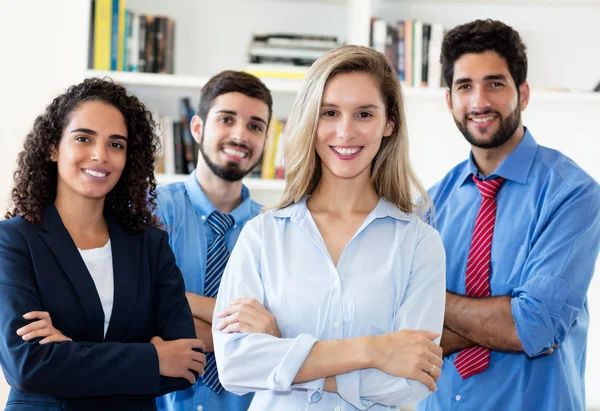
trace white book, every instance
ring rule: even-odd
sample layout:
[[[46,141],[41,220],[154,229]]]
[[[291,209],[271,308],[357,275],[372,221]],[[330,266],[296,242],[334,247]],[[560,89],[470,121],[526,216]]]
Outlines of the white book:
[[[137,72],[139,71],[139,53],[140,31],[140,26],[138,14],[132,12],[132,33],[129,44],[128,43],[129,49],[128,55],[130,71]]]
[[[444,28],[441,24],[433,23],[431,29],[429,52],[428,75],[428,88],[439,88],[440,86],[442,74],[442,67],[440,61],[441,52],[444,33]]]
[[[164,172],[167,174],[175,174],[175,144],[174,140],[173,119],[166,115],[163,119],[163,136],[162,140],[164,157]]]
[[[385,55],[386,53],[387,28],[387,24],[385,20],[379,19],[373,20],[372,34],[373,32],[372,39],[372,48],[381,53]]]
[[[423,60],[422,56],[423,52],[423,22],[414,20],[413,33],[413,82],[412,87],[421,87],[422,77],[422,68]]]

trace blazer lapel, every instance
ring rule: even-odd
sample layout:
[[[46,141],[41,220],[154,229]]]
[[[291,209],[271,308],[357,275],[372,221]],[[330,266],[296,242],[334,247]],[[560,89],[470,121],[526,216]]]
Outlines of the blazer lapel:
[[[114,298],[112,314],[106,336],[106,341],[125,341],[126,337],[130,334],[129,330],[132,320],[132,313],[137,297],[140,253],[142,238],[142,233],[129,232],[117,221],[115,217],[107,213],[106,217],[110,235],[113,260],[114,284]]]
[[[67,230],[64,226],[56,209],[52,203],[45,207],[43,214],[43,222],[41,226],[40,235],[55,257],[71,283],[78,298],[87,323],[88,330],[88,340],[92,342],[98,342],[103,340],[103,334],[104,314],[99,296],[92,278],[77,248]]]

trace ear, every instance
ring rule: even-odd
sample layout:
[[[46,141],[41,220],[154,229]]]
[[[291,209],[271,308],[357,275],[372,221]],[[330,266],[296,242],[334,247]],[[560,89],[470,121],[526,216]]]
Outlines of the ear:
[[[383,137],[390,137],[393,131],[395,126],[395,122],[391,121],[393,120],[388,120],[383,134]]]
[[[452,114],[452,98],[451,93],[449,87],[445,92],[446,104],[448,109]]]
[[[530,87],[527,81],[525,81],[524,83],[519,86],[520,97],[519,95],[520,100],[519,102],[521,112],[527,108],[529,102],[530,96]]]
[[[51,162],[56,162],[57,160],[57,150],[55,145],[53,144],[50,149],[49,154],[49,158]]]
[[[197,143],[200,144],[203,136],[202,134],[203,128],[203,122],[201,118],[197,115],[194,115],[191,120],[190,125],[190,127],[191,133]]]

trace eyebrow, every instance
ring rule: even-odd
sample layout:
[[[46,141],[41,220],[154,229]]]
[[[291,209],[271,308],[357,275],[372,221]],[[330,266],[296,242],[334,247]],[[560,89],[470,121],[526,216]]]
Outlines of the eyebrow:
[[[218,113],[228,114],[230,115],[237,116],[237,112],[232,110],[220,110],[215,113]],[[261,117],[255,116],[251,116],[251,120],[257,121],[262,123],[267,126],[267,122],[263,119]]]
[[[505,75],[499,74],[492,74],[490,75],[486,75],[483,79],[484,81],[495,80],[501,80],[506,81],[507,79]],[[472,78],[459,78],[454,81],[455,86],[456,85],[472,82]]]
[[[73,130],[72,129],[71,133],[77,133],[81,132],[92,135],[97,136],[98,134],[97,132],[91,129],[85,128],[78,128]],[[127,141],[127,138],[124,136],[116,134],[114,134],[109,136],[109,139],[114,140],[122,140]]]
[[[379,106],[375,104],[365,104],[367,105],[362,105],[357,108],[361,109],[377,109]],[[331,103],[325,103],[321,104],[321,107],[332,108],[338,108],[339,106],[335,104]]]

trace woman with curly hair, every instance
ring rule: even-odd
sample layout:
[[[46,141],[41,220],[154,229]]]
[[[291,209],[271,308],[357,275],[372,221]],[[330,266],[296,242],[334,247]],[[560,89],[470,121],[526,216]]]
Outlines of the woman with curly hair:
[[[6,410],[93,409],[155,410],[155,396],[188,387],[203,370],[205,360],[202,341],[196,339],[191,312],[185,298],[183,281],[164,231],[160,230],[153,214],[156,183],[153,172],[158,143],[150,113],[139,100],[111,81],[89,78],[56,98],[36,120],[18,157],[12,193],[13,206],[0,223],[0,364],[11,388]]]

